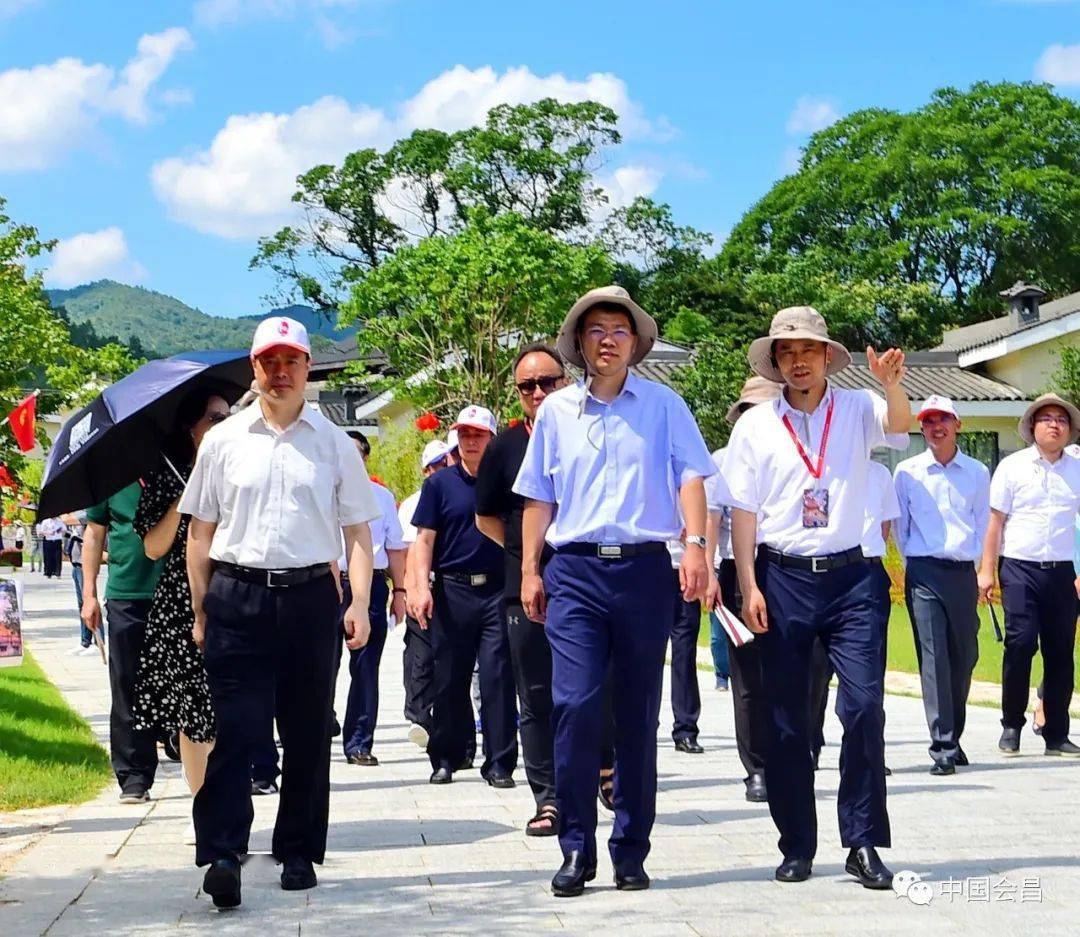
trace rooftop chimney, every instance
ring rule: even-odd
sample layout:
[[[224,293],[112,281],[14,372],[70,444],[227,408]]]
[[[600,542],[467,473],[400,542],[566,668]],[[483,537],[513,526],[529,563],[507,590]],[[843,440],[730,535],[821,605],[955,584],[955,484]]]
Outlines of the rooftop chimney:
[[[1001,297],[1010,300],[1010,323],[1013,329],[1019,329],[1038,323],[1040,319],[1039,303],[1049,294],[1038,286],[1025,283],[1023,280],[1018,280],[1013,286],[999,293]]]

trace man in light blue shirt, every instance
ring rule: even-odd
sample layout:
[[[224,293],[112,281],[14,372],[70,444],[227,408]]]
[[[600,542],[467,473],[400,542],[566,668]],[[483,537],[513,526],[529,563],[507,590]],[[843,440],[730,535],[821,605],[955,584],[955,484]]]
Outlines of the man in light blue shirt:
[[[647,889],[650,881],[643,868],[655,815],[657,731],[665,650],[679,600],[699,601],[709,585],[704,480],[716,470],[686,403],[670,389],[628,373],[648,352],[658,335],[654,321],[618,286],[589,291],[569,310],[556,345],[565,359],[585,370],[586,380],[548,395],[540,408],[514,490],[527,499],[523,520],[522,606],[530,619],[544,622],[553,657],[552,691],[555,732],[555,781],[564,863],[552,881],[552,893],[563,898],[580,894],[596,873],[596,779],[600,766],[603,685],[609,664],[612,670],[616,760],[615,819],[609,849],[619,890]],[[677,575],[672,569],[665,543],[682,532],[685,518],[685,550]],[[541,578],[539,568],[545,538],[556,549]]]
[[[897,465],[894,481],[901,515],[896,525],[896,543],[906,562],[905,596],[915,636],[925,711],[931,737],[932,776],[948,776],[969,762],[959,743],[966,721],[966,702],[978,653],[977,574],[975,564],[980,556],[990,514],[989,499],[990,477],[988,467],[959,451],[955,440],[962,425],[951,399],[931,394],[918,415],[928,450]]]

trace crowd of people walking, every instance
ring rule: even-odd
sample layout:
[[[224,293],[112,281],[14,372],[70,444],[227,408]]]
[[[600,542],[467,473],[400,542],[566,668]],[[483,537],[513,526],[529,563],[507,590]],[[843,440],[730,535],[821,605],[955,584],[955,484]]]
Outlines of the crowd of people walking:
[[[556,897],[578,896],[596,876],[598,804],[615,815],[608,847],[617,888],[644,890],[657,793],[657,740],[666,652],[671,646],[671,735],[678,752],[700,754],[697,640],[703,611],[712,614],[714,657],[729,676],[746,800],[767,803],[779,834],[777,880],[790,884],[810,877],[819,844],[814,778],[831,677],[843,731],[837,811],[846,870],[868,889],[889,889],[893,878],[877,851],[891,844],[886,785],[884,687],[891,584],[883,560],[891,537],[905,562],[905,599],[916,636],[932,776],[950,775],[970,762],[961,744],[967,698],[978,654],[979,598],[1000,595],[1005,613],[1001,754],[1018,752],[1034,652],[1042,651],[1045,753],[1080,757],[1068,735],[1079,580],[1073,567],[1074,527],[1080,503],[1080,459],[1066,450],[1080,435],[1080,410],[1053,394],[1035,400],[1019,424],[1026,448],[1004,459],[994,473],[959,450],[960,417],[951,399],[932,395],[914,416],[903,386],[904,352],[865,350],[879,392],[844,389],[829,379],[852,361],[812,307],[784,308],[747,351],[752,376],[728,412],[729,444],[710,454],[688,406],[674,391],[633,372],[658,338],[654,320],[619,286],[587,292],[569,311],[553,343],[521,347],[511,370],[523,418],[500,430],[494,413],[476,403],[461,410],[447,439],[428,441],[420,458],[421,489],[400,502],[367,472],[368,439],[341,431],[304,400],[311,350],[303,325],[285,317],[260,322],[251,349],[253,392],[230,408],[227,392],[206,384],[186,396],[156,472],[85,511],[80,539],[81,616],[88,635],[104,631],[97,581],[106,543],[112,761],[124,802],[145,802],[154,783],[158,739],[174,732],[193,800],[193,837],[205,891],[221,909],[241,903],[241,858],[248,850],[254,792],[268,791],[260,763],[278,772],[273,726],[281,740],[280,795],[272,848],[285,890],[311,889],[325,854],[331,810],[329,769],[334,736],[352,766],[376,768],[380,662],[391,622],[405,624],[403,672],[409,737],[430,759],[430,784],[448,785],[477,759],[487,785],[513,788],[519,757],[536,806],[524,834],[557,837],[562,858],[550,886]],[[920,424],[927,449],[889,472],[873,452],[907,448],[913,418]],[[345,657],[350,689],[339,711],[332,692]],[[480,747],[472,698],[474,672],[479,680]]]

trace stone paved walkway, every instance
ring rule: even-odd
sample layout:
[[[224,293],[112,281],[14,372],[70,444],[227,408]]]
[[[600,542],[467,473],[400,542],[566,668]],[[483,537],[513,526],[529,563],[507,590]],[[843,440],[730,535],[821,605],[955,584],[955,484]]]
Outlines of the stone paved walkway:
[[[948,779],[927,776],[926,731],[919,699],[888,697],[889,802],[895,847],[883,854],[894,870],[914,869],[930,886],[917,895],[930,906],[918,906],[906,897],[865,891],[844,874],[835,817],[839,726],[831,715],[819,779],[820,846],[812,880],[799,886],[773,882],[776,833],[764,806],[745,803],[733,736],[730,698],[703,682],[702,757],[677,754],[666,736],[660,742],[660,790],[647,893],[616,893],[603,849],[597,880],[581,899],[554,899],[547,886],[560,858],[555,839],[526,838],[521,829],[533,806],[526,785],[500,792],[486,786],[475,771],[461,773],[448,788],[427,785],[427,759],[404,737],[399,632],[394,632],[384,656],[381,721],[377,737],[378,768],[349,767],[334,748],[329,854],[317,889],[300,894],[280,891],[275,865],[264,855],[254,854],[244,867],[244,906],[235,912],[217,913],[199,888],[201,875],[192,864],[193,848],[182,844],[191,803],[177,765],[164,763],[148,806],[121,806],[112,787],[88,804],[61,811],[0,817],[0,843],[24,837],[0,884],[0,935],[98,935],[184,932],[234,934],[477,934],[745,935],[756,934],[1078,933],[1080,909],[1080,764],[1044,758],[1037,738],[1025,732],[1022,757],[1006,761],[996,754],[996,712],[972,707],[965,745],[974,765]],[[28,641],[44,669],[103,739],[107,730],[108,684],[100,659],[69,656],[77,635],[69,582],[47,584],[35,576],[28,584]],[[253,850],[268,852],[276,798],[257,798]],[[602,816],[600,835],[606,839],[611,819]],[[671,724],[665,704],[661,726]]]

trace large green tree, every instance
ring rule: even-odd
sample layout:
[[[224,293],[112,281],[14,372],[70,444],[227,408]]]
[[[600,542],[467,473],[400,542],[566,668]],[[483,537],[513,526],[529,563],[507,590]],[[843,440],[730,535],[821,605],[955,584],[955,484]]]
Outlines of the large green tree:
[[[389,360],[391,376],[376,378],[357,368],[348,379],[392,391],[446,418],[470,402],[484,405],[505,417],[514,401],[510,363],[523,342],[551,337],[574,299],[588,289],[610,281],[611,267],[604,250],[597,245],[573,246],[512,211],[493,216],[482,209],[472,209],[467,223],[455,233],[437,235],[401,248],[354,284],[350,300],[342,308],[342,322],[359,324],[358,340],[361,353],[382,350]]]
[[[592,216],[606,198],[593,177],[606,147],[619,141],[616,112],[596,102],[565,103],[546,98],[533,104],[495,106],[482,125],[450,134],[430,129],[419,129],[384,152],[368,148],[348,155],[340,166],[320,165],[299,176],[293,200],[302,210],[304,223],[286,227],[261,241],[250,266],[271,269],[278,281],[277,302],[303,300],[332,318],[354,285],[406,244],[425,238],[460,231],[468,222],[472,209],[483,208],[490,216],[511,212],[535,228],[571,240],[583,240]]]
[[[721,253],[721,272],[757,304],[775,308],[796,300],[828,306],[840,336],[853,344],[899,341],[910,347],[934,343],[944,327],[972,322],[1000,313],[998,292],[1020,277],[1055,291],[1073,290],[1080,276],[1080,105],[1039,84],[977,83],[966,91],[943,88],[923,107],[908,114],[879,109],[860,110],[812,136],[796,172],[782,180],[748,212],[732,232]]]

